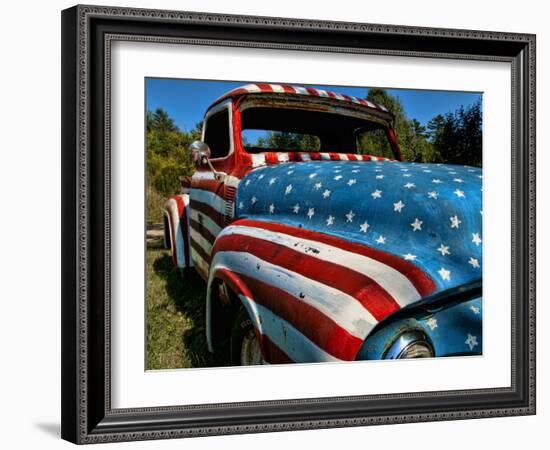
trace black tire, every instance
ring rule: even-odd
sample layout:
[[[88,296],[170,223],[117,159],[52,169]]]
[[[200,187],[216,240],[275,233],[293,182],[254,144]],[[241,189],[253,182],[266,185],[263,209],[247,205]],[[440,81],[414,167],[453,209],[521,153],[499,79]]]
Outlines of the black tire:
[[[243,345],[257,345],[258,350],[259,352],[259,343],[252,323],[244,307],[241,307],[235,319],[231,330],[230,349],[230,354],[231,364],[234,366],[246,365],[263,364],[260,361],[244,363],[242,354],[243,350]],[[244,361],[247,361],[245,357]]]

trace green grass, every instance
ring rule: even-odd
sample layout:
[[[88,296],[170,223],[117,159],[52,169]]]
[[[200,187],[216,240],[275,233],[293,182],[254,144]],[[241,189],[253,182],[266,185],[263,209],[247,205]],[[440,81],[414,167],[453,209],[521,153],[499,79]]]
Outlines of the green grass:
[[[224,365],[220,358],[211,354],[207,348],[205,329],[205,308],[206,286],[203,280],[192,270],[183,277],[178,269],[173,266],[169,252],[163,249],[160,242],[148,243],[147,250],[147,317],[146,321],[147,341],[147,351],[146,366],[147,370],[198,367],[214,367]]]

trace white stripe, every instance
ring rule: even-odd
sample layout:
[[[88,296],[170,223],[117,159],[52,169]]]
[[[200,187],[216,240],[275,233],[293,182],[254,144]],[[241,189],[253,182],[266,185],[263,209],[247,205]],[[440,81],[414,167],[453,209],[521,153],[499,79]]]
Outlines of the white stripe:
[[[269,338],[273,343],[295,362],[337,362],[341,360],[329,354],[315,344],[288,322],[273,313],[273,312],[243,295],[238,295],[245,306],[251,318],[256,324],[256,328]]]
[[[225,200],[221,197],[209,191],[198,189],[191,189],[190,196],[191,200],[197,201],[208,205],[215,209],[218,213],[225,214]]]
[[[296,93],[304,95],[309,95],[308,91],[303,87],[296,86],[292,86]]]
[[[316,90],[320,97],[328,97],[328,94],[326,90],[316,89]]]
[[[189,230],[190,236],[193,240],[198,245],[204,250],[206,254],[210,255],[212,250],[212,245],[200,234],[193,228],[190,227]]]
[[[346,100],[341,94],[333,92],[333,93],[336,98],[340,100],[344,100],[344,101]]]
[[[330,154],[328,153],[321,153],[321,159],[324,160],[331,160]]]
[[[220,181],[220,183],[224,183],[225,185],[230,186],[236,187],[240,182],[240,178],[230,175],[223,174],[223,180],[221,181],[216,178],[216,174],[211,171],[197,171],[192,175],[193,180],[203,180]]]
[[[249,84],[245,86],[244,85],[243,89],[250,93],[262,92],[261,88],[255,84]]]
[[[376,105],[373,103],[367,100],[365,100],[368,106],[372,108],[376,108]]]
[[[279,162],[288,162],[289,160],[289,154],[287,153],[277,153],[277,157]]]
[[[348,158],[346,154],[339,154],[340,160],[348,160]]]
[[[281,85],[277,84],[270,84],[269,86],[271,87],[274,92],[284,93],[285,92],[284,89]]]
[[[221,232],[221,228],[207,215],[191,208],[190,213],[190,218],[196,222],[204,226],[213,236],[217,236]]]
[[[307,162],[311,161],[311,158],[309,154],[307,153],[300,153],[299,152],[301,160]]]
[[[175,240],[176,241],[172,243],[173,247],[173,252],[175,252],[177,266],[181,268],[185,268],[185,252],[183,242],[183,236],[180,221],[179,212],[176,200],[172,198],[170,198],[167,203],[166,207],[170,214],[171,228]]]
[[[314,257],[323,261],[327,261],[347,267],[372,279],[385,290],[402,306],[409,304],[420,299],[420,295],[410,280],[397,270],[372,258],[316,241],[291,236],[283,233],[252,227],[235,225],[227,227],[222,231],[222,235],[228,235],[235,234],[262,239]],[[317,250],[314,254],[311,249]]]
[[[211,265],[217,269],[221,266],[238,273],[243,274],[282,290],[295,297],[297,301],[301,301],[317,309],[351,334],[361,339],[365,338],[377,322],[371,314],[361,305],[357,299],[341,291],[292,271],[265,261],[250,253],[235,251],[221,251],[216,253]]]
[[[356,155],[356,156],[358,160],[359,160],[363,161],[364,159],[363,155],[359,154]]]
[[[261,153],[257,153],[259,154],[252,154],[252,163],[253,167],[257,167],[265,164],[265,154]]]
[[[352,102],[354,103],[361,104],[361,103],[356,97],[352,96],[350,96]]]
[[[191,252],[191,257],[195,266],[198,268],[208,277],[209,271],[209,265],[200,255],[196,250],[191,247],[190,246]]]

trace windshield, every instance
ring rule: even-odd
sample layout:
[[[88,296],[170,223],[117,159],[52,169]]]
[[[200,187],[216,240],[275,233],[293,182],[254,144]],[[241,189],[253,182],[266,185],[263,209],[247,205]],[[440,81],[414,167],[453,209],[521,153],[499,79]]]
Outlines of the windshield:
[[[242,140],[245,150],[250,153],[273,152],[320,152],[364,154],[389,158],[394,157],[386,132],[387,125],[350,114],[302,109],[286,108],[252,107],[242,111]]]

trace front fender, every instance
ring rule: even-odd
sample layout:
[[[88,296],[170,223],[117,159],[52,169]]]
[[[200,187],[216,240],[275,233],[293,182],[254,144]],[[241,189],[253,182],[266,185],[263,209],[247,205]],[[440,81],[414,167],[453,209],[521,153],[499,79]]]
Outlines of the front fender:
[[[181,194],[170,197],[165,204],[163,209],[164,221],[164,234],[165,246],[171,250],[173,264],[177,267],[182,269],[193,266],[189,251],[189,194]]]

